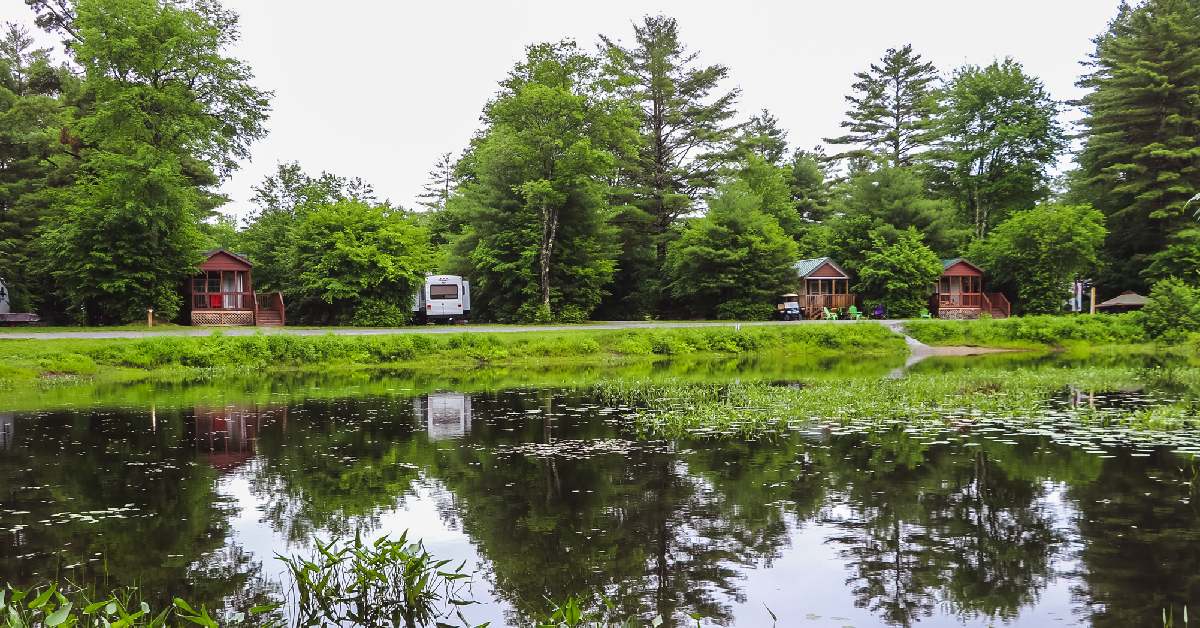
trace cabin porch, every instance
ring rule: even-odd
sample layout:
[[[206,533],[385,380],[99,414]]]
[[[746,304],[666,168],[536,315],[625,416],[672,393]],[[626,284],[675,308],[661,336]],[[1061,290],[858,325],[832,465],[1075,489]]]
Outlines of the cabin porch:
[[[190,323],[195,326],[282,326],[286,322],[282,294],[277,292],[261,294],[254,292],[251,272],[252,264],[244,257],[221,249],[208,252],[206,259],[188,283],[188,302],[190,309]]]

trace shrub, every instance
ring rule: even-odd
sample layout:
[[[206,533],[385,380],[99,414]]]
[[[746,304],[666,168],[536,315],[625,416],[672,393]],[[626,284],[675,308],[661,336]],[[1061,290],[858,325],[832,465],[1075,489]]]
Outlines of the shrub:
[[[773,318],[775,309],[771,302],[739,299],[724,302],[718,305],[715,312],[717,319],[726,320],[744,320],[748,321],[769,320]]]
[[[407,311],[396,304],[378,299],[366,299],[361,305],[356,308],[349,322],[352,326],[373,327],[396,327],[406,325],[410,320],[411,312]]]
[[[1153,337],[1168,340],[1180,340],[1189,333],[1200,331],[1200,289],[1188,284],[1181,280],[1172,278],[1161,281],[1154,285],[1143,311],[1143,323],[1148,333]]]

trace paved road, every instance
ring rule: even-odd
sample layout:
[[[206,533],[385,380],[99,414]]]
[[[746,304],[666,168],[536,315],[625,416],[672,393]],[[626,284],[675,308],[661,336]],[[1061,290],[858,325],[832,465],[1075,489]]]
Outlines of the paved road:
[[[634,329],[789,325],[807,324],[828,321],[770,321],[748,322],[681,321],[674,322],[611,321],[576,325],[530,325],[526,326],[481,324],[421,326],[393,328],[326,328],[278,327],[173,328],[160,331],[124,330],[102,331],[93,330],[79,331],[0,331],[0,339],[79,339],[142,338],[168,336],[208,336],[217,331],[226,336],[246,336],[258,333],[308,336],[329,334],[353,336],[362,335],[476,333],[496,333]],[[840,324],[854,324],[856,321],[831,321]],[[891,321],[884,321],[892,329]]]

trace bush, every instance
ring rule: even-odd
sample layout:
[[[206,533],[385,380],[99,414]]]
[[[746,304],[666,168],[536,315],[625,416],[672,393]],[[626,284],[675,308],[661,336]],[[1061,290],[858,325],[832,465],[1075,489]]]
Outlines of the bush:
[[[743,320],[750,321],[769,320],[773,318],[775,311],[774,306],[769,302],[745,300],[733,300],[718,304],[715,313],[718,320]]]
[[[1145,329],[1153,337],[1165,340],[1179,340],[1193,332],[1200,332],[1200,289],[1178,279],[1171,278],[1159,282],[1154,285],[1142,313]]]
[[[393,303],[377,299],[366,299],[361,305],[356,308],[349,322],[352,326],[373,327],[396,327],[405,325],[410,322],[411,312],[404,309]]]

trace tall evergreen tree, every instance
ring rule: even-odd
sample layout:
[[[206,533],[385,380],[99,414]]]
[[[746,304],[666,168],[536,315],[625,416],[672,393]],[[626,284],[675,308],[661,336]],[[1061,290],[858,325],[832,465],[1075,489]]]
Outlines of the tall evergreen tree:
[[[779,120],[764,108],[760,113],[753,116],[741,126],[734,140],[733,152],[732,156],[734,160],[744,160],[750,156],[756,156],[773,165],[781,165],[787,154],[787,131],[779,127]]]
[[[661,283],[657,280],[677,221],[691,211],[718,182],[720,162],[736,129],[730,122],[739,90],[721,91],[721,83],[727,78],[728,69],[721,65],[698,66],[697,53],[689,51],[680,40],[677,20],[663,16],[650,16],[634,26],[634,45],[624,46],[611,38],[601,36],[607,79],[640,108],[641,150],[623,165],[619,185],[625,188],[627,205],[620,217],[624,247],[621,273],[615,284],[623,291],[613,295],[616,301],[629,303],[625,314],[643,313],[660,300]]]
[[[943,96],[939,126],[940,141],[933,157],[937,161],[938,182],[948,195],[956,199],[965,221],[972,225],[975,237],[981,237],[1013,211],[1029,209],[1049,194],[1049,168],[1066,145],[1065,135],[1058,120],[1059,106],[1049,95],[1040,80],[1027,74],[1019,63],[1010,58],[981,67],[970,65],[958,69]]]
[[[1164,250],[1173,234],[1189,225],[1183,205],[1200,190],[1200,24],[1200,3],[1196,0],[1149,0],[1135,7],[1124,3],[1105,33],[1095,39],[1095,49],[1087,64],[1091,70],[1078,84],[1091,90],[1081,101],[1084,112],[1084,146],[1078,160],[1081,170],[1079,195],[1105,214],[1109,233],[1105,248],[1108,267],[1104,283],[1113,290],[1145,288],[1142,274]]]
[[[825,140],[831,144],[856,146],[860,148],[834,156],[840,158],[866,154],[873,154],[896,166],[911,165],[916,154],[930,145],[934,138],[935,94],[936,70],[932,63],[923,61],[921,55],[914,52],[911,43],[899,48],[889,48],[879,63],[872,63],[868,70],[855,73],[856,82],[852,85],[853,93],[844,97],[851,105],[841,126],[848,130],[845,135]]]
[[[68,124],[77,95],[69,96],[67,92],[77,92],[78,80],[65,67],[56,67],[51,63],[48,49],[37,48],[28,30],[14,23],[7,23],[0,35],[0,278],[6,279],[12,305],[18,311],[41,310],[47,297],[44,278],[37,273],[36,231],[53,205],[56,189],[69,181],[74,159],[71,146],[61,142],[61,129]],[[53,318],[52,312],[42,312],[45,319]]]
[[[476,138],[465,161],[468,174],[461,188],[461,203],[467,206],[468,228],[457,244],[461,258],[469,261],[469,273],[476,286],[475,307],[496,320],[584,319],[589,316],[607,289],[615,269],[616,243],[610,224],[609,183],[615,173],[618,158],[636,147],[637,134],[634,110],[627,102],[609,95],[597,80],[598,60],[580,52],[572,42],[529,46],[527,56],[501,85],[501,92],[484,110],[485,130]]]
[[[436,211],[445,210],[447,202],[456,186],[454,170],[455,164],[451,152],[442,154],[428,174],[428,179],[421,193],[418,197],[420,205],[430,211]]]

